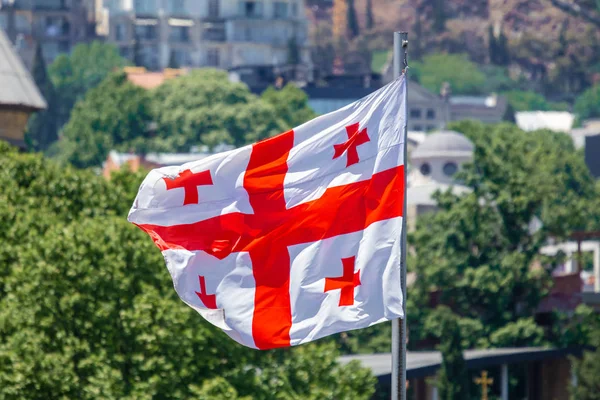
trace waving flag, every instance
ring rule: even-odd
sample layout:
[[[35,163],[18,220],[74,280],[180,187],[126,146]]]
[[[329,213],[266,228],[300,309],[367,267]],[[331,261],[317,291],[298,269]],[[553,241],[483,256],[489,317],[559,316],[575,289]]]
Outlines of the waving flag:
[[[403,316],[400,280],[400,260],[404,189],[404,128],[407,108],[404,103],[405,79],[401,77],[373,94],[337,111],[317,118],[290,131],[258,143],[180,166],[159,168],[150,172],[142,184],[128,219],[149,234],[163,254],[177,293],[183,301],[238,342],[253,348],[266,349],[302,344],[334,333],[361,328]]]

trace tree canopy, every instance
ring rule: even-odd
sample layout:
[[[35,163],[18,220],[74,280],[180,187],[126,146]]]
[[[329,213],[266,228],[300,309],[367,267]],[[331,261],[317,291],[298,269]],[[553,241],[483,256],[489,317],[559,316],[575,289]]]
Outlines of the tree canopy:
[[[127,60],[119,55],[117,47],[111,44],[95,41],[90,44],[79,44],[75,46],[70,54],[60,54],[49,67],[49,74],[56,89],[57,96],[56,100],[59,110],[59,122],[60,126],[64,125],[69,118],[71,111],[77,102],[83,98],[87,91],[97,86],[111,73],[129,64]]]
[[[460,318],[459,322],[470,347],[541,345],[546,340],[543,329],[536,325],[532,317],[542,297],[548,293],[550,275],[543,265],[535,267],[540,248],[549,237],[562,238],[575,229],[584,225],[589,216],[591,202],[596,196],[594,181],[568,135],[545,131],[524,133],[513,125],[503,124],[492,127],[472,122],[464,122],[452,126],[473,141],[476,147],[474,159],[458,177],[471,191],[459,197],[449,193],[441,193],[437,196],[439,212],[419,217],[417,230],[408,239],[416,251],[411,268],[418,276],[412,295],[408,298],[409,326],[415,326],[410,338],[415,342],[432,337],[440,330],[438,318],[431,311],[432,293],[437,303],[449,306]],[[534,228],[536,220],[541,222],[541,227]]]
[[[122,150],[128,150],[137,146],[146,146],[142,139],[149,137],[150,133],[149,125],[152,120],[151,105],[151,100],[146,90],[135,86],[127,80],[125,73],[118,72],[111,75],[97,87],[90,90],[82,101],[78,103],[73,111],[71,118],[64,129],[64,139],[60,144],[62,152],[61,156],[79,168],[101,165],[110,150],[114,148]]]
[[[37,154],[20,154],[0,141],[0,183],[5,188],[0,194],[0,238],[3,242],[0,259],[0,398],[5,399],[151,399],[210,398],[249,399],[332,399],[343,398],[368,399],[374,390],[374,380],[368,371],[354,363],[343,367],[336,364],[336,350],[332,344],[323,342],[292,349],[260,352],[240,346],[203,319],[178,299],[160,253],[143,232],[127,222],[125,216],[144,174],[116,173],[109,182],[89,171],[57,164]]]
[[[485,81],[485,76],[476,64],[470,61],[467,55],[461,54],[446,54],[438,53],[424,56],[420,62],[413,62],[411,65],[411,72],[413,77],[426,88],[434,93],[439,93],[443,83],[448,82],[454,94],[477,94],[481,93],[481,88]]]
[[[587,90],[578,97],[576,102],[574,106],[574,110],[576,114],[579,121],[591,118],[596,118],[600,117],[600,85],[596,85]]]
[[[97,87],[90,90],[76,106],[68,123],[64,129],[64,136],[54,153],[78,167],[100,166],[111,149],[144,152],[153,151],[176,152],[188,152],[194,147],[202,144],[213,147],[222,143],[240,146],[283,132],[314,118],[315,114],[309,107],[306,94],[291,84],[280,90],[269,89],[260,96],[253,95],[245,84],[230,82],[226,73],[212,69],[193,71],[186,75],[167,81],[156,89],[148,91],[129,83],[124,72],[117,72],[110,75]]]

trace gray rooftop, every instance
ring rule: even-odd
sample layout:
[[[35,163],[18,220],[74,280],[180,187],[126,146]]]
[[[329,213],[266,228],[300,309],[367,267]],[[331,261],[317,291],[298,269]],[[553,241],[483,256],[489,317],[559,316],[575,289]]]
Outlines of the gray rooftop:
[[[0,106],[8,106],[21,107],[34,110],[45,109],[47,105],[29,73],[2,29],[0,27]]]
[[[563,357],[568,354],[577,354],[579,349],[556,349],[536,347],[529,347],[525,348],[507,348],[472,350],[465,351],[464,355],[468,368],[477,369],[506,364],[511,364],[544,360]],[[437,351],[415,352],[410,350],[406,355],[407,377],[412,378],[432,376],[440,366],[442,359],[441,353]],[[389,377],[391,373],[391,352],[381,354],[374,354],[342,356],[338,360],[342,365],[354,360],[359,361],[363,367],[369,367],[376,377]]]
[[[434,157],[472,157],[474,149],[473,143],[462,134],[454,131],[439,131],[426,136],[425,140],[412,152],[411,157],[413,160],[418,159]]]

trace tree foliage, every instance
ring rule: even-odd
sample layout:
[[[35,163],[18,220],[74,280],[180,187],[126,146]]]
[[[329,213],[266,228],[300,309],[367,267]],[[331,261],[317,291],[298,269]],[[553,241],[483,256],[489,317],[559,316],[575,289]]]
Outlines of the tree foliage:
[[[56,89],[57,96],[56,100],[58,107],[60,127],[68,121],[71,111],[77,102],[83,98],[87,91],[97,86],[111,73],[127,65],[128,61],[120,56],[116,46],[95,41],[90,44],[79,44],[75,46],[70,54],[60,54],[49,67],[49,74]]]
[[[568,104],[562,103],[556,103],[550,102],[541,94],[531,91],[512,90],[504,93],[507,96],[509,104],[517,111],[568,111]]]
[[[32,73],[33,77],[36,84],[47,104],[47,109],[39,111],[32,115],[29,119],[25,138],[29,148],[38,151],[42,151],[46,149],[58,139],[58,122],[56,92],[54,86],[48,75],[45,62],[42,53],[40,44],[37,44]]]
[[[571,400],[596,400],[600,399],[600,382],[597,380],[600,375],[600,314],[595,310],[586,306],[580,306],[576,311],[576,318],[572,322],[569,330],[562,333],[571,337],[575,336],[578,340],[577,344],[586,344],[588,349],[580,359],[572,359],[575,377],[577,384],[570,387]]]
[[[533,268],[540,248],[549,237],[562,238],[575,229],[584,225],[589,217],[590,203],[596,196],[594,183],[580,154],[576,152],[569,136],[545,131],[524,133],[512,125],[504,124],[491,127],[471,122],[464,122],[453,126],[472,140],[476,147],[473,163],[466,166],[459,178],[471,191],[459,197],[449,193],[441,193],[437,196],[439,212],[419,217],[417,231],[408,238],[416,253],[410,268],[419,274],[412,295],[408,297],[409,325],[415,327],[411,334],[411,342],[418,344],[420,340],[434,337],[441,327],[431,308],[432,297],[438,304],[447,305],[459,316],[467,347],[540,345],[545,342],[544,332],[532,318],[540,301],[549,291],[549,272],[542,267]],[[541,221],[542,227],[533,231],[532,223],[535,219]],[[417,321],[426,321],[421,327]]]
[[[580,121],[591,118],[595,118],[600,117],[600,85],[596,85],[585,91],[577,100],[574,107],[574,110],[577,115],[577,117]]]
[[[421,84],[426,88],[435,93],[439,93],[441,87],[443,83],[448,82],[454,94],[476,94],[481,93],[481,88],[485,81],[485,76],[479,69],[477,65],[469,60],[468,56],[459,54],[443,54],[440,53],[424,56],[421,62],[414,62],[411,66],[412,75]]]
[[[146,152],[150,151],[187,152],[197,145],[204,144],[212,148],[222,143],[240,146],[280,133],[303,123],[315,116],[309,106],[306,94],[291,84],[281,90],[269,89],[260,97],[252,94],[244,84],[230,82],[225,72],[211,69],[194,71],[187,75],[166,82],[154,90],[150,91],[134,86],[122,72],[112,74],[96,88],[92,89],[76,107],[64,131],[64,137],[55,153],[78,167],[100,166],[110,150]],[[153,121],[157,126],[150,130]]]
[[[35,154],[20,154],[0,141],[0,182],[4,189],[0,194],[0,275],[0,399],[7,399],[179,399],[183,398],[220,399],[368,399],[374,390],[374,380],[368,371],[355,364],[343,366],[336,365],[336,352],[333,344],[317,343],[293,349],[259,352],[240,346],[203,319],[178,299],[160,253],[144,233],[126,221],[125,217],[143,174],[116,173],[109,182],[89,171],[62,166]]]
[[[187,75],[166,82],[151,93],[154,100],[154,114],[164,146],[187,152],[191,146],[203,143],[212,146],[222,142],[238,146],[268,137],[283,131],[283,126],[281,125],[274,107],[252,94],[244,84],[229,82],[226,72],[208,69],[191,72]]]
[[[445,307],[440,307],[434,313],[440,322],[441,328],[439,335],[441,342],[439,349],[442,354],[442,361],[440,371],[437,379],[437,383],[439,398],[443,400],[451,400],[468,399],[469,395],[468,376],[466,363],[463,357],[463,350],[461,330],[457,319],[449,308]]]
[[[83,100],[76,105],[71,118],[64,129],[64,139],[60,145],[63,151],[62,156],[76,166],[81,168],[101,165],[110,150],[114,148],[122,150],[127,150],[145,146],[143,142],[149,135],[149,124],[152,120],[150,97],[144,89],[135,86],[127,80],[125,73],[118,72],[111,75],[97,87],[89,91]]]

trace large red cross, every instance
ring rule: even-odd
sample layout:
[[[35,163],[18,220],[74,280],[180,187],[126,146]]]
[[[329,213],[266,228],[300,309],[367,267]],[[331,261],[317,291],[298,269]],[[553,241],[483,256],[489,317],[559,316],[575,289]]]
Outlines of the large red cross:
[[[178,188],[184,188],[185,194],[183,205],[196,204],[199,202],[198,193],[198,186],[207,185],[212,185],[213,183],[210,171],[202,171],[197,173],[193,173],[188,169],[181,172],[177,178],[163,178],[166,184],[167,190]]]
[[[334,145],[334,153],[333,160],[339,157],[347,151],[347,161],[346,166],[348,167],[359,162],[357,147],[370,141],[366,127],[359,131],[359,123],[356,123],[346,127],[348,139],[345,143]]]
[[[253,145],[252,151],[244,179],[244,186],[254,213],[248,214],[237,212],[222,215],[194,223],[171,226],[143,224],[139,226],[150,235],[161,250],[184,248],[191,251],[200,250],[222,259],[235,252],[248,252],[251,259],[255,286],[255,297],[252,333],[256,347],[263,349],[289,346],[292,315],[289,290],[290,284],[290,258],[288,247],[293,245],[313,242],[328,238],[363,230],[375,222],[402,216],[404,189],[404,167],[400,166],[374,174],[370,179],[327,189],[320,198],[287,209],[284,194],[284,179],[288,170],[287,159],[294,142],[294,132],[290,131]]]
[[[333,278],[326,278],[324,290],[326,292],[341,289],[340,298],[338,305],[340,306],[349,306],[354,304],[354,288],[360,285],[360,270],[354,273],[355,263],[355,256],[342,259],[343,271],[342,276]]]

